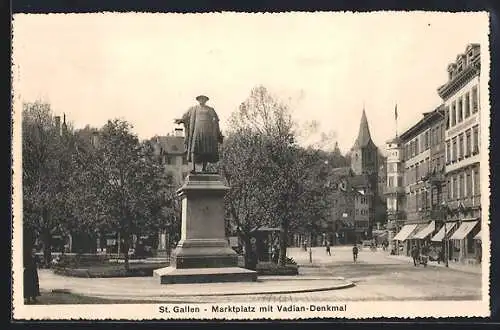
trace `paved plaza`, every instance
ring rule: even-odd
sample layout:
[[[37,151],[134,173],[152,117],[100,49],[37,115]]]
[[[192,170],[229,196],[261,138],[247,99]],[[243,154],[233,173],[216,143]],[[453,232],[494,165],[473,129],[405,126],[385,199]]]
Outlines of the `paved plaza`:
[[[324,248],[313,248],[313,262],[309,263],[309,253],[297,248],[290,249],[289,254],[300,266],[300,275],[296,277],[258,277],[263,283],[230,283],[161,285],[152,278],[141,278],[87,279],[56,276],[49,271],[40,271],[40,286],[42,290],[67,289],[74,293],[102,298],[148,300],[152,302],[177,303],[187,302],[198,303],[229,302],[273,302],[277,303],[290,302],[344,301],[417,300],[481,300],[481,278],[480,269],[471,267],[462,269],[452,266],[448,268],[431,263],[426,267],[415,267],[409,258],[389,256],[383,251],[372,252],[367,249],[361,250],[357,264],[352,262],[351,247],[333,247],[331,256],[327,255]],[[285,293],[273,293],[279,285]],[[261,293],[255,290],[255,285],[261,286]],[[344,285],[353,282],[354,286]]]

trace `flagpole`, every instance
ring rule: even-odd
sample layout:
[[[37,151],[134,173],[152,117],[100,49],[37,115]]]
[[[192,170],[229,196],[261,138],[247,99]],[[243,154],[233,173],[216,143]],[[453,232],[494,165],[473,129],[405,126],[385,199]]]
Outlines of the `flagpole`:
[[[397,121],[398,117],[397,108],[397,104],[396,102],[395,109],[395,127],[396,137],[398,137],[398,128]]]

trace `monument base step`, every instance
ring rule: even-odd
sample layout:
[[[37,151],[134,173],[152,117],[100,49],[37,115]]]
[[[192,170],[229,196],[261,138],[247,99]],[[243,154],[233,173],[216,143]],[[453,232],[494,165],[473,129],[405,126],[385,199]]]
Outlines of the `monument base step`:
[[[160,284],[177,284],[200,283],[231,282],[251,282],[257,280],[257,272],[243,268],[235,267],[209,268],[190,268],[180,269],[172,267],[167,267],[154,270],[153,276],[160,279]]]

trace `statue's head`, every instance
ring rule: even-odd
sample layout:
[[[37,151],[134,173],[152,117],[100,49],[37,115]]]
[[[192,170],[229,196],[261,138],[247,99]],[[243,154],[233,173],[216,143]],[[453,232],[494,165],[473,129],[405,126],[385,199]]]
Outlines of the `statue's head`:
[[[204,95],[199,95],[201,96],[197,96],[196,99],[201,105],[204,105],[209,99],[208,97]]]

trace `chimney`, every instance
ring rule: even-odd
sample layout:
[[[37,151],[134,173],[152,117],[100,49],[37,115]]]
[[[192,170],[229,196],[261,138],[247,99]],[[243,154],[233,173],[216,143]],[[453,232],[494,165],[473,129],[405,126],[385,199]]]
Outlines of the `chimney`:
[[[183,129],[181,128],[175,128],[174,135],[176,137],[183,137]]]
[[[61,120],[60,116],[56,116],[54,117],[55,123],[55,124],[57,135],[60,135],[61,133]]]
[[[98,132],[95,131],[93,132],[92,133],[91,143],[94,148],[97,148],[99,144],[99,139]]]

